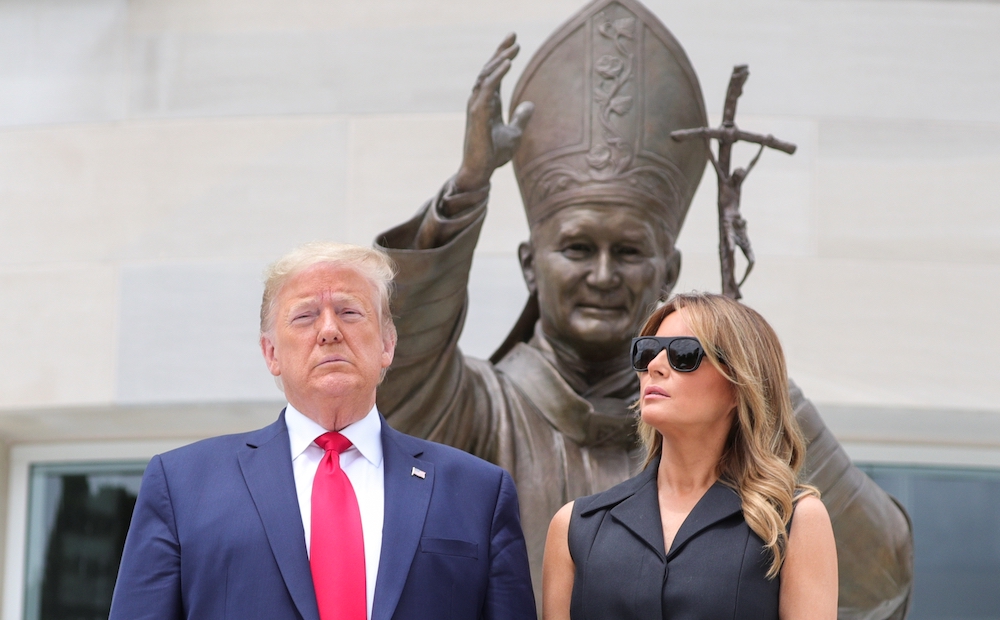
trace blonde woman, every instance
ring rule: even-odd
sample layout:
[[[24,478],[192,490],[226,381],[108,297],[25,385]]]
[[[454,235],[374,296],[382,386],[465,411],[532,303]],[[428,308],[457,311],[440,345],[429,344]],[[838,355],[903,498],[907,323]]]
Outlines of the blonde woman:
[[[639,430],[648,452],[645,471],[607,491],[566,504],[553,518],[546,543],[543,573],[543,619],[552,620],[667,618],[836,619],[838,586],[836,549],[829,516],[813,488],[797,484],[797,475],[806,451],[788,399],[787,375],[782,351],[775,333],[758,313],[726,297],[704,294],[678,295],[651,314],[632,346],[632,363],[640,377]]]

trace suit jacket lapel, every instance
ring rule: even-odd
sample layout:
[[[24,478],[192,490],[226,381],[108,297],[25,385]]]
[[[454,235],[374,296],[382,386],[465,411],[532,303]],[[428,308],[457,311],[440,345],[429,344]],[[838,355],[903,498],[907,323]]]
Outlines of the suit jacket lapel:
[[[262,522],[271,548],[287,588],[301,616],[306,620],[320,620],[304,539],[304,534],[291,464],[290,445],[283,411],[277,422],[248,436],[247,445],[238,454],[241,470]]]
[[[384,518],[382,547],[373,605],[372,620],[389,620],[395,611],[420,541],[434,483],[434,464],[417,458],[423,451],[419,443],[391,428],[382,418],[382,433],[384,469]],[[425,473],[423,478],[413,474],[413,467]]]

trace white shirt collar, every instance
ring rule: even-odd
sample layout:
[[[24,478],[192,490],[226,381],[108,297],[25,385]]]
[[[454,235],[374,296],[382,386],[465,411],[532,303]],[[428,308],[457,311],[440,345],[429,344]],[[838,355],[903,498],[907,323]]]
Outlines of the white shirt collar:
[[[352,442],[354,448],[375,467],[380,467],[383,455],[381,437],[381,420],[377,407],[373,406],[365,417],[347,426],[339,432]],[[328,431],[316,422],[298,411],[289,403],[285,410],[285,420],[289,435],[292,460],[296,459],[311,445],[315,445],[314,440]]]

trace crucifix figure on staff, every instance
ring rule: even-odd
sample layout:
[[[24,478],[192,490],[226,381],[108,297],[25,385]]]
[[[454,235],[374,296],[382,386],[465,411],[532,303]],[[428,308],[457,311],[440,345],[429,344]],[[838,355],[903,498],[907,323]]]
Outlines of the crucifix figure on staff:
[[[703,127],[673,131],[670,136],[679,142],[699,136],[705,140],[716,139],[718,143],[718,157],[714,156],[709,148],[708,153],[718,176],[718,200],[720,243],[720,256],[722,276],[723,294],[734,299],[741,299],[740,289],[755,264],[754,254],[746,230],[746,222],[739,212],[742,183],[758,161],[765,147],[775,148],[792,155],[795,151],[796,145],[776,139],[772,136],[747,132],[738,128],[734,121],[737,102],[749,73],[747,64],[734,67],[727,93],[722,123],[719,128]],[[732,145],[739,141],[749,142],[761,145],[758,152],[745,168],[739,167],[730,172]],[[747,268],[738,283],[735,277],[735,247],[740,248],[747,261]]]

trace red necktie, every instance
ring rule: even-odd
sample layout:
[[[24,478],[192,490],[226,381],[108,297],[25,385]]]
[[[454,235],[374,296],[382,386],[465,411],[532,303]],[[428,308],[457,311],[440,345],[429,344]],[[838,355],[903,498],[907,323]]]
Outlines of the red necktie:
[[[326,450],[314,478],[311,505],[311,528],[310,563],[318,607],[321,620],[366,620],[367,614],[365,563],[362,524],[356,496],[352,485],[340,466],[339,455],[353,444],[338,432],[329,432],[315,439],[316,444]]]

